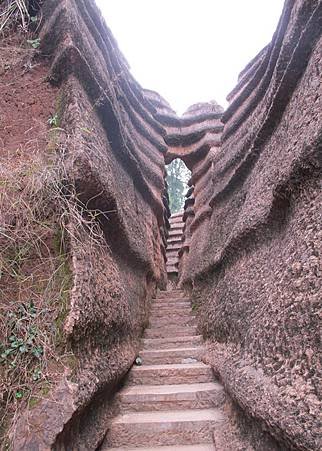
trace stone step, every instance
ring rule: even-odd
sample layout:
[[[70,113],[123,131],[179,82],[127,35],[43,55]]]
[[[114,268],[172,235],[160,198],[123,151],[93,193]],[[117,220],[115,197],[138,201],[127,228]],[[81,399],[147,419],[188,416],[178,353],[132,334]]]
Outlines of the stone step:
[[[194,360],[198,361],[201,357],[204,351],[204,347],[198,346],[200,347],[188,348],[174,348],[158,350],[145,350],[141,351],[140,356],[142,358],[143,364],[149,365],[160,364],[185,363],[188,363],[189,359],[191,364],[193,359]]]
[[[159,327],[147,328],[144,334],[144,338],[166,338],[182,336],[197,335],[197,328],[196,324],[191,326],[174,326],[164,327],[166,326]]]
[[[180,256],[178,252],[176,255],[172,254],[173,253],[169,254],[167,252],[166,257],[166,265],[169,266],[174,266],[178,267],[178,266],[180,262]]]
[[[174,236],[169,236],[167,239],[167,245],[176,243],[177,244],[181,245],[182,243],[182,234],[181,236],[173,237]]]
[[[180,308],[174,306],[171,308],[163,308],[165,307],[159,308],[152,308],[150,312],[150,318],[156,319],[159,318],[161,319],[165,317],[178,317],[193,316],[193,312],[192,311],[191,306],[182,307]]]
[[[150,316],[154,319],[158,318],[162,319],[166,319],[168,314],[164,312],[169,312],[170,316],[183,316],[185,317],[194,316],[192,311],[191,306],[184,306],[184,308],[182,308],[182,306],[173,305],[165,309],[163,305],[162,309],[156,308],[152,308],[150,312]]]
[[[215,451],[215,448],[213,444],[204,444],[200,445],[191,445],[165,446],[149,447],[151,446],[145,447],[137,447],[133,448],[133,447],[112,448],[103,446],[100,450],[105,451],[109,450],[110,451]]]
[[[169,299],[167,298],[174,299],[180,298],[184,297],[187,297],[184,292],[183,290],[173,290],[169,291],[159,291],[157,295],[157,299]]]
[[[176,249],[169,249],[167,246],[166,253],[167,257],[169,257],[174,256],[174,257],[178,255],[181,247],[179,247]]]
[[[155,309],[164,308],[177,308],[190,307],[191,309],[191,303],[189,300],[185,300],[184,297],[182,300],[178,300],[172,301],[173,300],[167,301],[168,300],[157,301],[157,300],[153,302],[151,308],[157,308]]]
[[[204,409],[202,410],[185,410],[173,411],[129,413],[116,417],[112,422],[106,438],[106,444],[112,446],[144,446],[190,444],[212,443],[212,437],[213,429],[224,420],[223,414],[217,409]]]
[[[166,262],[167,266],[177,266],[179,263],[179,258],[178,256],[174,257],[168,257],[167,255]]]
[[[165,305],[161,304],[158,305],[154,304],[152,305],[150,313],[153,314],[164,315],[164,316],[168,314],[174,315],[187,314],[193,313],[192,309],[191,304],[187,303],[181,303],[177,305],[175,304],[167,304],[169,305],[163,304]]]
[[[152,328],[156,327],[157,328],[159,327],[175,325],[180,326],[190,326],[195,324],[196,320],[195,316],[190,315],[186,315],[178,316],[172,315],[168,317],[157,317],[155,318],[151,317],[149,321],[149,327]]]
[[[180,228],[178,229],[170,229],[168,233],[168,237],[177,237],[177,236],[181,238],[182,236],[182,229]]]
[[[151,312],[155,311],[160,313],[165,314],[165,310],[178,311],[178,312],[185,311],[191,311],[191,303],[189,302],[184,301],[180,301],[173,303],[168,303],[165,301],[161,302],[154,302],[151,306]]]
[[[184,211],[179,211],[179,212],[171,214],[170,218],[171,222],[172,220],[174,221],[178,218],[182,218]]]
[[[188,305],[175,306],[177,305],[169,306],[158,306],[156,307],[154,306],[151,308],[150,315],[155,316],[165,316],[169,315],[173,316],[186,316],[193,313],[192,310],[191,305],[187,304]]]
[[[132,385],[138,384],[139,385],[159,385],[199,383],[213,382],[213,373],[210,366],[202,363],[188,363],[186,364],[151,365],[145,365],[133,367],[128,376],[128,383]]]
[[[178,275],[178,267],[174,266],[170,266],[166,265],[166,268],[167,274],[173,274]]]
[[[172,255],[166,254],[166,265],[171,266],[175,266],[176,264],[176,262],[172,263],[172,260],[175,259],[179,261],[180,263],[180,255],[178,251],[177,255]]]
[[[221,406],[225,400],[224,390],[221,384],[212,382],[212,383],[189,384],[169,385],[145,385],[129,387],[120,392],[119,399],[121,403],[122,412],[137,411],[153,411],[191,409],[198,409],[216,407]]]
[[[182,346],[191,348],[192,347],[200,345],[202,343],[202,339],[201,335],[197,335],[193,336],[187,336],[177,337],[179,336],[163,338],[147,339],[147,338],[143,340],[143,350],[152,349],[165,349],[171,347],[177,347]]]
[[[176,243],[174,244],[168,244],[166,249],[167,253],[169,251],[173,252],[171,251],[177,251],[177,252],[182,248],[181,243]]]
[[[190,305],[185,305],[187,306],[161,306],[156,308],[153,306],[150,312],[150,317],[157,318],[157,317],[161,318],[169,316],[179,316],[177,317],[186,316],[194,316],[195,314]]]
[[[178,260],[179,258],[179,252],[177,251],[168,251],[167,249],[166,255],[166,259],[168,263],[170,259],[174,259]]]
[[[185,308],[185,312],[181,305],[177,306],[179,305],[173,304],[175,305],[168,305],[166,311],[171,311],[171,316],[177,316],[181,314],[188,317],[189,316],[194,316],[191,308],[191,304],[189,307],[188,305],[184,306]],[[153,309],[160,317],[161,318],[166,319],[168,314],[164,313],[165,307],[166,306],[162,306],[163,310],[161,311],[160,309],[156,308]],[[155,307],[154,305],[152,308]],[[151,313],[152,315],[152,310]],[[177,314],[175,313],[178,312]],[[160,315],[164,314],[161,316]]]
[[[175,296],[173,295],[170,297],[171,296],[163,298],[162,297],[158,297],[154,300],[153,301],[153,305],[157,303],[168,304],[179,304],[184,302],[187,303],[191,304],[191,302],[190,298],[184,295],[180,296]]]
[[[183,229],[183,228],[185,224],[184,222],[175,222],[171,223],[171,230],[176,229]]]

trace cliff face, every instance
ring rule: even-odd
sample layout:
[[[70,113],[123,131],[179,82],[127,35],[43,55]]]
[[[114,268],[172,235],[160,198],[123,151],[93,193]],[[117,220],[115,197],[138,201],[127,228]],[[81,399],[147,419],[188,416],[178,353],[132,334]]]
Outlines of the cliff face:
[[[165,157],[166,165],[176,158],[181,158],[192,173],[189,183],[190,187],[188,191],[183,218],[185,222],[181,246],[179,251],[180,259],[179,264],[181,281],[184,277],[187,257],[190,250],[193,259],[198,258],[200,250],[199,246],[204,242],[194,241],[192,251],[191,246],[192,233],[198,228],[202,229],[204,221],[211,215],[211,209],[209,203],[213,190],[212,176],[213,172],[213,160],[220,147],[220,140],[223,127],[221,120],[223,109],[214,101],[210,103],[202,103],[191,106],[181,118],[176,117],[169,109],[161,108],[159,104],[157,117],[167,130],[165,140],[169,147]]]
[[[321,352],[319,339],[321,280],[321,136],[322,129],[321,36],[322,4],[318,1],[286,1],[281,19],[272,41],[240,74],[238,85],[229,97],[231,103],[221,119],[224,125],[221,146],[211,156],[211,170],[207,171],[204,194],[200,203],[195,199],[193,208],[187,203],[186,216],[186,233],[190,238],[190,251],[182,263],[181,282],[192,289],[200,314],[200,325],[205,336],[209,338],[209,359],[233,399],[251,416],[262,422],[278,440],[293,449],[321,450],[321,423],[319,419],[321,408]],[[198,181],[194,182],[198,173],[196,169],[192,176],[195,194]],[[204,214],[205,221],[197,221]]]
[[[50,400],[44,400],[20,420],[16,429],[15,449],[47,449],[51,446],[73,446],[77,448],[95,447],[105,432],[99,429],[100,408],[107,403],[118,382],[132,364],[138,352],[138,339],[146,323],[149,303],[157,287],[166,284],[165,251],[168,209],[166,202],[164,176],[164,154],[167,149],[163,139],[164,129],[154,117],[156,111],[142,89],[130,74],[125,60],[93,1],[53,1],[43,3],[41,27],[38,31],[40,45],[34,58],[47,61],[48,90],[55,89],[57,109],[53,114],[58,138],[55,146],[59,159],[61,192],[70,203],[74,202],[77,210],[64,212],[67,225],[72,286],[64,320],[64,341],[70,344],[74,357],[72,376],[65,375],[52,391]],[[85,407],[96,411],[84,424],[82,415]],[[59,434],[64,428],[69,429],[73,423],[72,434]],[[32,73],[37,73],[37,64]]]
[[[207,358],[233,402],[226,407],[247,438],[248,446],[240,447],[218,433],[214,440],[220,451],[230,442],[229,449],[286,450],[321,450],[321,351],[320,347],[321,247],[321,186],[322,108],[321,57],[322,3],[318,0],[286,0],[283,13],[272,42],[247,65],[229,98],[230,104],[226,112],[214,102],[194,105],[179,119],[159,94],[141,88],[131,75],[126,62],[93,0],[41,1],[41,23],[37,29],[36,51],[8,44],[0,49],[0,84],[8,91],[2,103],[5,126],[1,134],[1,159],[12,179],[19,176],[17,186],[1,181],[6,196],[0,197],[1,245],[0,313],[15,306],[16,298],[29,303],[25,280],[35,277],[39,263],[32,254],[18,260],[23,276],[7,294],[13,275],[5,273],[9,243],[19,238],[28,221],[33,233],[41,235],[43,251],[54,255],[52,243],[59,225],[59,254],[52,268],[47,255],[41,262],[40,280],[45,274],[64,295],[52,302],[47,288],[37,297],[36,312],[49,311],[47,334],[59,333],[58,349],[68,350],[68,357],[58,369],[48,397],[42,393],[41,401],[21,415],[14,428],[13,449],[95,449],[103,439],[110,416],[118,410],[113,396],[137,354],[140,336],[147,323],[150,303],[158,287],[166,288],[166,246],[170,214],[164,177],[166,164],[180,157],[192,172],[184,214],[183,240],[180,248],[177,238],[168,250],[169,264],[179,250],[179,284],[192,294],[200,328],[208,342]],[[25,185],[38,163],[44,173],[39,182],[51,186],[50,197],[43,195],[34,211],[34,187]],[[29,135],[28,114],[37,122],[38,136]],[[24,56],[8,70],[6,59],[17,52]],[[68,278],[66,286],[56,276],[66,265]],[[1,341],[11,331],[0,328]],[[16,269],[17,261],[10,260],[8,267]],[[9,110],[17,102],[17,115]],[[15,208],[6,204],[13,196]],[[18,193],[29,195],[29,204]],[[23,86],[26,79],[30,84],[26,93]],[[24,171],[15,170],[23,160]]]

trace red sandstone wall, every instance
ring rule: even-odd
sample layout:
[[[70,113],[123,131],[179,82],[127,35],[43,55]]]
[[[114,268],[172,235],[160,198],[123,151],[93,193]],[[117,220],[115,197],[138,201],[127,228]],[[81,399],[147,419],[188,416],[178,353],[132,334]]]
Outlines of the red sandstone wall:
[[[190,187],[187,196],[183,218],[185,222],[182,245],[180,252],[180,279],[184,275],[185,262],[190,249],[192,232],[197,228],[211,215],[211,209],[209,203],[213,190],[212,176],[213,172],[213,160],[219,151],[221,135],[223,128],[221,121],[223,110],[215,101],[208,103],[202,103],[191,106],[183,116],[178,118],[169,110],[157,104],[158,112],[157,117],[167,130],[166,141],[169,147],[165,157],[166,165],[176,158],[181,158],[190,170],[192,174],[189,183]]]
[[[101,237],[93,239],[92,228],[80,230],[75,218],[70,218],[73,287],[64,328],[67,340],[71,345],[77,360],[77,369],[72,382],[66,376],[49,401],[45,400],[19,422],[13,449],[48,449],[52,446],[62,449],[95,449],[106,430],[106,422],[100,430],[102,420],[99,416],[101,406],[109,407],[109,397],[122,377],[132,364],[138,349],[138,339],[146,323],[149,303],[158,285],[163,287],[166,283],[165,250],[168,211],[164,181],[164,155],[166,148],[163,138],[164,130],[154,117],[156,109],[130,74],[128,67],[93,0],[44,1],[42,27],[39,34],[41,55],[48,60],[49,67],[48,78],[59,90],[61,113],[60,127],[64,130],[59,149],[65,156],[66,184],[73,187],[78,200],[85,208],[85,217],[93,216]],[[93,404],[92,414],[87,413],[87,420],[83,421],[83,412]]]
[[[224,128],[221,147],[212,158],[212,174],[208,171],[207,187],[211,186],[211,197],[202,196],[203,210],[211,211],[205,221],[190,225],[190,251],[183,264],[181,278],[182,282],[193,289],[194,299],[198,303],[201,328],[210,345],[209,359],[229,393],[248,415],[259,421],[282,444],[282,449],[317,450],[322,449],[321,406],[321,259],[322,232],[321,228],[322,82],[322,38],[322,1],[286,1],[281,19],[272,41],[242,73],[237,87],[230,96],[231,104],[223,116]],[[195,202],[193,214],[196,218],[202,208]]]
[[[64,158],[65,182],[74,189],[78,199],[98,219],[95,223],[102,235],[95,241],[89,229],[81,229],[72,216],[68,226],[79,233],[71,241],[73,287],[65,329],[66,339],[72,347],[77,363],[73,379],[66,373],[49,401],[44,401],[18,423],[15,448],[93,449],[102,437],[106,424],[101,428],[103,411],[110,412],[110,395],[133,361],[137,350],[137,339],[146,321],[149,301],[157,286],[165,282],[165,249],[168,212],[164,181],[164,155],[167,163],[179,155],[192,171],[191,186],[184,216],[185,225],[181,264],[181,284],[193,289],[194,299],[199,308],[200,325],[209,342],[209,360],[231,396],[243,410],[277,438],[283,449],[316,450],[321,449],[321,378],[319,328],[321,281],[320,253],[321,249],[321,55],[322,3],[317,0],[286,1],[282,18],[272,41],[240,74],[239,83],[229,97],[231,104],[222,117],[222,109],[215,104],[194,105],[182,118],[177,118],[166,102],[155,93],[143,90],[133,79],[115,41],[91,0],[44,1],[40,52],[48,61],[50,82],[59,89],[62,135],[58,144]]]

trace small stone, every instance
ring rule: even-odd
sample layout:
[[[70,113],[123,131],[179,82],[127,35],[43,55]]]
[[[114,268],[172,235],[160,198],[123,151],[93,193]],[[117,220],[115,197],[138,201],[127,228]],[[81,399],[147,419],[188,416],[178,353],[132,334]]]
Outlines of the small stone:
[[[135,365],[140,366],[141,366],[143,362],[142,361],[141,357],[138,356],[135,360]]]
[[[183,364],[197,363],[198,361],[197,359],[193,358],[189,358],[191,357],[184,359],[182,361]]]

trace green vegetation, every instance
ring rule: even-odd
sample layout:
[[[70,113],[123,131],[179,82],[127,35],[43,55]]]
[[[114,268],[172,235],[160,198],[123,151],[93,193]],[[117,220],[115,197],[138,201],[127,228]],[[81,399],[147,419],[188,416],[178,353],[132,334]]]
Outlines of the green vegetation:
[[[31,4],[31,0],[0,0],[0,34],[8,30],[15,28],[19,25],[19,28],[24,32],[30,31],[29,25],[37,24],[39,18],[35,15],[30,16]],[[38,48],[40,44],[40,38],[26,41],[30,44],[35,48]],[[35,10],[33,10],[33,14],[36,14]]]
[[[6,320],[8,325],[7,331],[7,335],[4,342],[0,342],[0,348],[1,352],[0,357],[0,363],[5,364],[14,369],[19,363],[20,359],[31,358],[35,357],[35,358],[40,359],[43,354],[43,349],[40,343],[38,343],[38,333],[37,326],[33,324],[33,322],[37,314],[37,310],[33,302],[26,304],[18,304],[15,311],[8,312]]]
[[[39,48],[41,41],[40,43],[40,38],[38,38],[31,40],[27,40],[27,43],[33,47],[35,49]]]
[[[187,183],[190,177],[190,172],[183,161],[179,159],[176,159],[167,166],[167,176],[168,190],[170,203],[170,207],[171,213],[176,213],[183,209],[185,200],[185,195],[188,187]]]
[[[55,343],[57,347],[63,345],[63,327],[68,311],[69,294],[72,286],[72,274],[69,263],[66,239],[66,232],[64,228],[60,227],[56,232],[53,238],[53,247],[58,259],[59,265],[56,272],[56,283],[59,288],[59,295],[58,297],[59,301],[57,305],[57,312],[55,320]]]
[[[2,0],[0,3],[0,32],[2,32],[7,28],[9,28],[12,24],[16,23],[20,23],[23,30],[26,31],[30,20],[30,16],[28,10],[29,0]]]
[[[68,204],[62,193],[62,172],[60,162],[52,153],[48,154],[49,147],[45,155],[34,154],[32,159],[27,161],[22,160],[13,170],[9,162],[0,168],[0,183],[5,189],[0,190],[0,212],[6,220],[0,230],[0,407],[0,442],[7,443],[19,411],[33,407],[44,398],[54,385],[62,371],[72,363],[73,355],[64,337],[63,326],[68,310],[68,302],[72,281],[69,252],[69,241],[66,228],[68,221]]]
[[[54,114],[49,117],[48,122],[51,127],[55,127],[55,128],[59,126],[59,117],[57,113]]]

